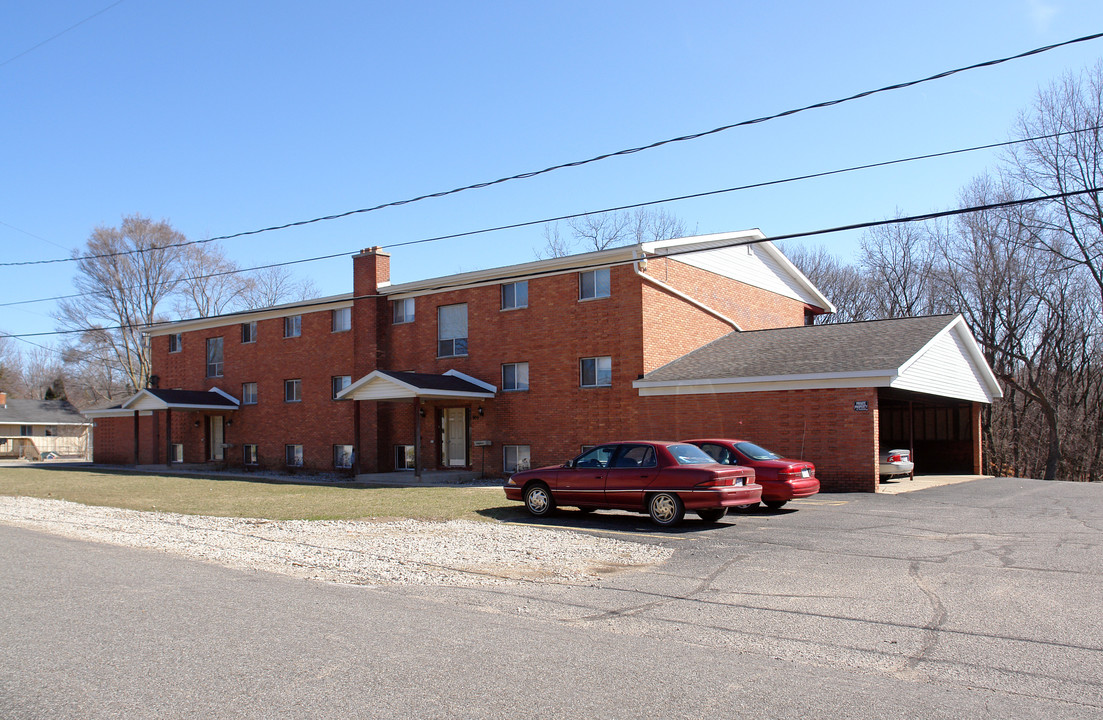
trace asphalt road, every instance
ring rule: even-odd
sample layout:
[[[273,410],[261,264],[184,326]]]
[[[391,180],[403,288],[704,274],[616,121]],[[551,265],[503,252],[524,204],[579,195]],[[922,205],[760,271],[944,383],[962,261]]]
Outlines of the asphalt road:
[[[529,583],[482,589],[348,587],[233,570],[164,554],[79,542],[0,525],[0,718],[352,717],[357,718],[704,718],[1076,718],[1103,717],[1103,486],[1000,479],[983,480],[898,495],[821,495],[778,512],[736,516],[715,527],[689,518],[680,532],[658,533],[636,515],[564,512],[544,523],[668,545],[677,550],[671,561],[649,571],[614,574],[585,587]]]

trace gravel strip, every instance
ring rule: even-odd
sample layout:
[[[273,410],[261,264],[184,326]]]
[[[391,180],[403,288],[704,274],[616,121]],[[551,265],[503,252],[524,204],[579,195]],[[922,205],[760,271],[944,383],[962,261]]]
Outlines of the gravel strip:
[[[406,584],[462,586],[502,584],[523,581],[554,583],[586,583],[609,573],[653,565],[669,559],[671,549],[565,531],[473,521],[430,522],[411,520],[384,522],[350,521],[278,521],[186,515],[90,506],[65,501],[20,497],[0,497],[0,522],[78,539],[162,551],[242,569],[262,570],[309,579],[361,585]]]

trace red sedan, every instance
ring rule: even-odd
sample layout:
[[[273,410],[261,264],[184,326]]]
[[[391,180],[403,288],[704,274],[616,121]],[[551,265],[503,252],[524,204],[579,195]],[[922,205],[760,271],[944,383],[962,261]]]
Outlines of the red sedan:
[[[560,466],[552,466],[518,472],[511,476],[504,486],[506,498],[524,502],[528,511],[535,516],[546,516],[559,505],[575,506],[585,511],[599,508],[618,509],[647,513],[656,524],[667,527],[679,524],[687,510],[694,511],[704,520],[712,522],[720,520],[730,507],[757,504],[761,498],[763,488],[755,482],[754,471],[747,467],[722,466],[697,447],[687,443],[630,441],[599,445]]]
[[[756,480],[763,487],[762,500],[766,506],[772,509],[782,508],[790,499],[807,497],[818,493],[821,485],[815,475],[815,466],[810,462],[785,458],[748,441],[732,439],[697,439],[685,441],[700,448],[721,464],[749,466],[754,468]]]

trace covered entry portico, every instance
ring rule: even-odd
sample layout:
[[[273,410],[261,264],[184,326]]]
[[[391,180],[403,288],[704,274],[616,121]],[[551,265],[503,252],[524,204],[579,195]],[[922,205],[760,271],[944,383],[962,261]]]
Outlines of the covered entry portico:
[[[161,459],[162,440],[158,437],[163,426],[164,465],[186,462],[222,462],[227,444],[225,440],[225,428],[230,422],[230,413],[239,409],[239,401],[216,387],[206,391],[195,391],[148,388],[140,391],[120,406],[121,411],[134,414],[133,451],[134,465],[142,464],[143,457],[149,458],[150,464],[157,464]],[[202,413],[201,418],[194,421],[197,428],[202,424],[203,436],[200,446],[205,447],[201,457],[197,456],[198,448],[185,442],[188,438],[174,434],[173,411],[178,413],[177,420],[185,413]],[[148,451],[144,451],[141,444],[140,416],[147,413],[151,416],[149,431],[151,445]],[[164,421],[157,420],[160,415]],[[186,453],[193,455],[188,459]]]
[[[380,427],[382,412],[367,419],[362,409],[364,401],[401,403],[410,405],[407,417],[412,426],[412,445],[395,444],[396,456],[403,452],[411,456],[410,465],[397,466],[413,470],[416,480],[421,478],[426,466],[426,456],[423,439],[423,422],[432,409],[432,419],[439,431],[439,449],[433,465],[442,469],[470,467],[470,422],[473,402],[495,398],[496,387],[453,369],[441,375],[421,373],[375,370],[339,392],[336,399],[357,401],[355,416],[355,470],[357,474],[381,470],[385,460],[375,451],[380,447],[379,434],[394,430],[389,427]],[[365,457],[363,446],[366,426],[370,422],[375,427],[376,447],[369,456],[376,456],[375,467],[365,467],[361,459]]]

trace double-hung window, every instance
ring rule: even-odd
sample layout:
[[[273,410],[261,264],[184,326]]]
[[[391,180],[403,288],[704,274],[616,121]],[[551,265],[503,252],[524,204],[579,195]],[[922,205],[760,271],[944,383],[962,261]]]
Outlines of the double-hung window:
[[[243,463],[248,466],[257,465],[258,463],[258,446],[255,444],[243,444]]]
[[[177,333],[168,335],[169,343],[169,353],[177,353],[181,351],[182,347],[182,337],[181,333]]]
[[[346,375],[344,376],[332,376],[332,398],[336,399],[339,392],[348,387],[351,383],[351,376]]]
[[[351,308],[339,308],[332,311],[332,332],[342,332],[351,330]]]
[[[285,402],[300,402],[302,398],[301,389],[302,379],[291,379],[289,380],[285,380]]]
[[[253,320],[252,322],[241,323],[241,343],[255,343],[257,339],[257,323]]]
[[[354,445],[333,445],[333,457],[334,467],[347,469],[352,467]]]
[[[611,357],[594,357],[580,359],[580,387],[606,387],[612,385],[612,378]]]
[[[502,385],[503,391],[520,391],[529,389],[529,365],[526,361],[522,363],[508,363],[502,365]]]
[[[397,324],[412,323],[415,318],[415,302],[414,298],[398,299],[393,301],[393,323]]]
[[[286,317],[285,320],[284,337],[287,338],[299,337],[301,334],[301,321],[302,319],[300,315]]]
[[[241,401],[242,405],[250,405],[257,404],[257,382],[250,382],[242,384],[242,397]]]
[[[466,356],[468,352],[468,327],[467,304],[458,304],[438,307],[438,357]]]
[[[526,445],[503,445],[503,471],[511,473],[529,469],[531,464],[530,451],[530,446]]]
[[[610,272],[609,268],[602,268],[594,270],[579,273],[579,299],[583,300],[608,297],[610,296]]]
[[[511,309],[526,308],[528,305],[528,281],[521,281],[501,285],[501,309],[506,310]]]
[[[300,444],[289,444],[285,446],[285,458],[287,466],[296,467],[301,467],[303,464],[303,446]]]
[[[206,342],[206,377],[213,378],[223,376],[223,337],[216,337],[214,338],[208,338]]]

